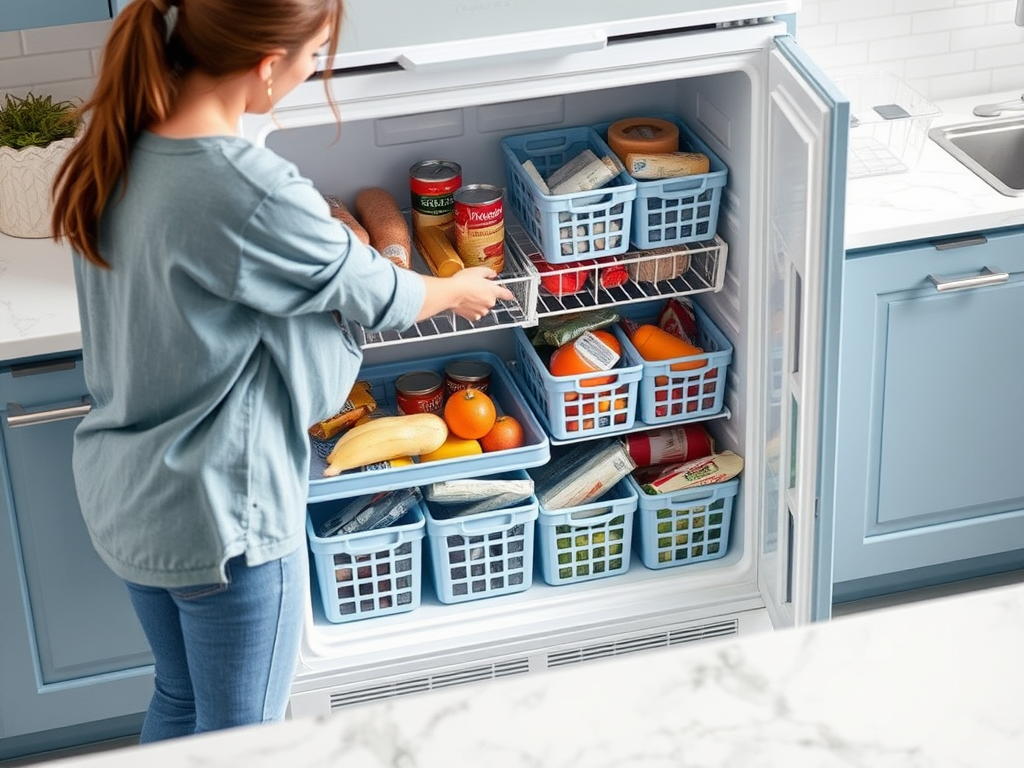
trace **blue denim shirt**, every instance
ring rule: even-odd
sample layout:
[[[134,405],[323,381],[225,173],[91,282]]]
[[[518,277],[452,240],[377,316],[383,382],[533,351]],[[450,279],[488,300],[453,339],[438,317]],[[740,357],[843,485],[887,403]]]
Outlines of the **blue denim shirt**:
[[[100,222],[100,251],[112,268],[106,271],[75,257],[85,374],[94,406],[76,431],[73,465],[80,506],[99,556],[122,578],[150,586],[173,587],[222,582],[225,561],[243,553],[251,566],[275,559],[303,546],[309,460],[308,426],[340,409],[359,371],[362,353],[333,312],[373,330],[408,327],[423,304],[424,281],[364,246],[330,214],[325,200],[289,161],[235,136],[179,140],[144,133],[134,146],[125,190],[114,193]]]

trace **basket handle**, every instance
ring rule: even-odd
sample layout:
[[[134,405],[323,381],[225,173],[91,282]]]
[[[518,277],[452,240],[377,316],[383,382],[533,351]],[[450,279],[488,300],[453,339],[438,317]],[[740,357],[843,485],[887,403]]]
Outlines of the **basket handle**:
[[[350,552],[357,554],[365,554],[378,551],[398,545],[402,540],[402,533],[398,531],[383,531],[374,535],[368,535],[364,538],[354,538],[349,541],[347,547]]]
[[[465,533],[470,533],[482,531],[489,531],[497,525],[505,527],[513,525],[514,517],[512,514],[502,514],[480,519],[466,519],[461,521],[460,526],[461,530]]]

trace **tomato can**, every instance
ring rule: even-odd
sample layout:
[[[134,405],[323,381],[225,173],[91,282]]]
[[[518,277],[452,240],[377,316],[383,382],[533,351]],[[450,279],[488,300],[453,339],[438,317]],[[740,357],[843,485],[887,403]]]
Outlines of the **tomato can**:
[[[406,373],[398,377],[395,382],[397,409],[406,415],[421,413],[431,413],[438,414],[442,411],[444,396],[443,382],[440,375],[432,371],[423,370]]]
[[[454,224],[454,192],[462,186],[462,167],[456,162],[444,160],[424,160],[413,165],[410,169],[410,188],[412,219],[414,230],[426,226],[438,226],[446,229]]]
[[[488,266],[500,274],[504,268],[504,222],[502,189],[491,185],[475,184],[461,187],[454,193],[454,209],[457,251],[466,266]]]
[[[489,390],[492,368],[488,363],[478,360],[467,359],[453,361],[444,368],[444,380],[446,397],[464,389],[473,388],[487,394]]]

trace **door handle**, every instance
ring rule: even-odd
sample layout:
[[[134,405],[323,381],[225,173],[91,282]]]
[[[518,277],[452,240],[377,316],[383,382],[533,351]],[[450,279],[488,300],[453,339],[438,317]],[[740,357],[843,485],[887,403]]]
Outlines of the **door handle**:
[[[958,290],[971,289],[1005,283],[1010,279],[1008,273],[987,266],[982,269],[981,274],[959,278],[947,278],[933,274],[927,275],[938,292],[946,292]]]
[[[8,427],[13,428],[23,427],[55,422],[83,417],[91,410],[91,401],[89,396],[82,397],[81,404],[33,412],[28,412],[20,405],[16,403],[7,403],[7,414],[6,418]]]
[[[554,31],[510,34],[491,37],[459,44],[445,43],[422,48],[398,55],[398,63],[404,70],[419,71],[490,61],[507,61],[516,62],[536,58],[548,58],[583,52],[601,50],[607,46],[607,37],[604,31],[586,29],[574,31]]]

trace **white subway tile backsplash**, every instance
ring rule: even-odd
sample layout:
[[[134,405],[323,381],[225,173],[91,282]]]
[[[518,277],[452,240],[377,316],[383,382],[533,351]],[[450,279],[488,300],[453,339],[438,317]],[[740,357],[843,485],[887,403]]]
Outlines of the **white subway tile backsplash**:
[[[1006,46],[988,46],[981,48],[977,51],[977,68],[982,69],[998,69],[1017,66],[1024,66],[1024,45],[1008,45]]]
[[[899,13],[906,13],[921,12],[945,9],[950,9],[959,4],[954,0],[895,0],[895,11]],[[982,0],[988,2],[992,0]]]
[[[881,22],[877,19],[870,19],[851,21],[836,25],[837,29],[836,40],[840,43],[865,43],[878,39],[905,36],[911,35],[912,29],[912,16],[907,14],[889,16]],[[808,45],[801,37],[801,45]]]
[[[872,41],[867,44],[869,60],[875,60],[899,58],[911,59],[915,57],[940,55],[949,51],[950,47],[950,32],[937,32],[929,34],[912,35]]]
[[[992,70],[992,77],[993,91],[1018,90],[1024,92],[1024,66],[1018,66]]]
[[[77,49],[89,49],[102,47],[113,24],[109,21],[100,21],[80,24],[30,29],[21,32],[25,53],[29,55],[60,52]]]
[[[980,27],[976,27],[953,31],[951,37],[951,50],[979,50],[987,46],[1016,45],[1024,52],[1024,30],[1013,25],[1003,25],[997,26],[987,25]]]
[[[22,55],[21,39],[19,33],[11,31],[12,32],[0,32],[0,59],[11,58]]]
[[[957,8],[914,13],[912,19],[912,33],[916,35],[939,31],[948,31],[960,29],[967,27],[982,27],[986,22],[986,9],[982,6],[968,6]]]
[[[48,84],[80,79],[83,73],[92,74],[92,65],[89,50],[72,51],[31,56],[25,56],[5,59],[0,67],[0,89],[19,94],[31,89],[39,90]]]
[[[957,74],[973,68],[975,54],[974,50],[960,53],[947,53],[940,55],[924,57],[916,57],[907,60],[904,75],[909,80],[925,80],[932,78]]]
[[[835,22],[843,22],[858,19],[883,18],[893,14],[895,10],[895,0],[859,0],[855,3],[848,0],[815,0],[820,9],[820,18],[822,23]]]

